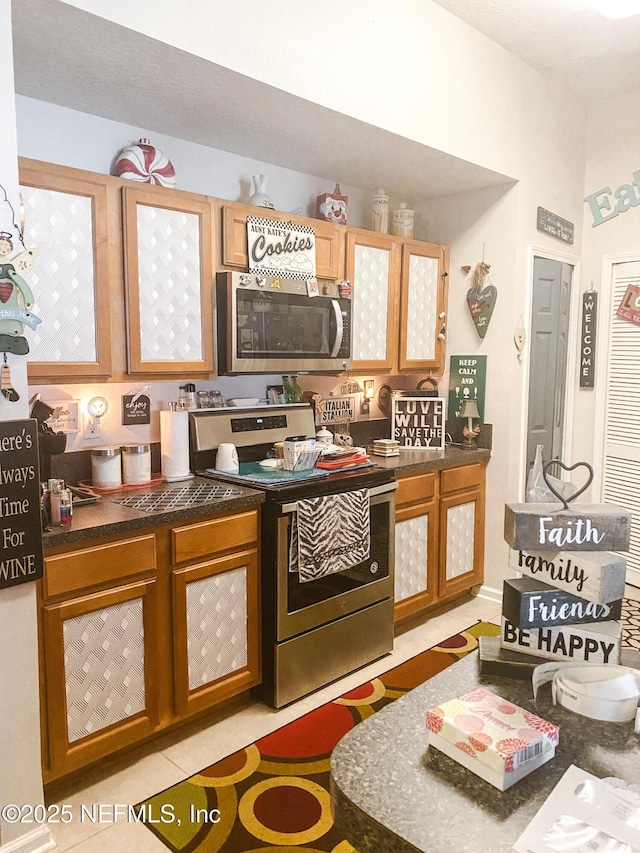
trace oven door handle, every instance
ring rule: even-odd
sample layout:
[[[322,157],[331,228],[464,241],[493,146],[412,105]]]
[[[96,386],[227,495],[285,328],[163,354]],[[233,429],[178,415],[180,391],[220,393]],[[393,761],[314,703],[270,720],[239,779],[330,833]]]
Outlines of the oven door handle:
[[[336,322],[336,335],[333,347],[330,354],[330,358],[336,358],[342,345],[344,333],[344,326],[340,303],[335,299],[330,299],[334,313]]]
[[[376,486],[368,490],[368,497],[371,498],[389,492],[394,492],[397,488],[397,481],[393,481],[388,483]],[[292,503],[283,504],[281,508],[283,515],[296,512],[298,507],[297,501]],[[347,488],[345,491],[349,491]]]

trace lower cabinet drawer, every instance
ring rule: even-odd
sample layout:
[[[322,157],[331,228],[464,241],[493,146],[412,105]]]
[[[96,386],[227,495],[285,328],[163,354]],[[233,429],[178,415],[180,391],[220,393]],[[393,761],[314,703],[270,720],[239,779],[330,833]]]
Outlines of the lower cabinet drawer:
[[[472,464],[456,468],[446,469],[441,472],[441,490],[443,494],[461,489],[479,486],[483,484],[484,476],[484,467],[480,464]]]
[[[249,544],[257,542],[258,536],[258,513],[256,509],[248,512],[173,529],[171,533],[173,562],[178,563],[237,548]]]
[[[437,473],[428,473],[415,476],[406,477],[399,479],[396,494],[396,506],[402,506],[406,504],[426,501],[433,498],[437,492]]]
[[[119,542],[87,548],[69,553],[45,558],[44,581],[45,598],[49,598],[116,581],[156,569],[156,549],[155,536],[150,534]]]

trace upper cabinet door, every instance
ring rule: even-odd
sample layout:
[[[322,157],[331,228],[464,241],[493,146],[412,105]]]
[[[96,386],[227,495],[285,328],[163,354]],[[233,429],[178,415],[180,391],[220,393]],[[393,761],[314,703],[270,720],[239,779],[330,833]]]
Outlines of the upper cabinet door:
[[[108,194],[111,190],[108,177],[27,160],[20,160],[20,180],[25,222],[24,240],[27,250],[36,247],[38,251],[33,268],[24,275],[34,295],[33,313],[43,321],[35,329],[26,332],[30,350],[27,357],[29,379],[106,379],[111,375],[110,258],[107,234]]]
[[[211,205],[206,198],[163,188],[134,186],[123,188],[123,206],[125,233],[125,270],[128,330],[128,367],[130,373],[210,373],[214,372],[213,351],[213,274]]]
[[[402,263],[401,309],[399,369],[405,371],[432,370],[441,374],[445,367],[447,284],[449,261],[449,248],[437,244],[408,241],[403,244]]]
[[[352,281],[353,319],[352,341],[354,369],[372,372],[379,370],[392,370],[395,365],[398,345],[399,285],[401,242],[396,238],[374,232],[349,229],[347,233],[347,278]]]
[[[345,226],[339,226],[323,220],[315,220],[251,205],[235,204],[225,204],[222,208],[222,249],[223,265],[247,271],[249,264],[247,230],[246,220],[248,216],[254,216],[308,226],[312,225],[315,235],[316,257],[316,276],[321,279],[336,280],[344,278],[344,236]]]

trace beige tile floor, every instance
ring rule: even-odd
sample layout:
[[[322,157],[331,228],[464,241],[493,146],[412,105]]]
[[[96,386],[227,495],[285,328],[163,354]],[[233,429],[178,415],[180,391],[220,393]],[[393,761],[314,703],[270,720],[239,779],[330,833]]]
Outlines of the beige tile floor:
[[[74,818],[70,823],[50,827],[59,852],[72,850],[76,853],[102,853],[106,850],[116,850],[120,853],[166,853],[167,849],[145,826],[123,819],[110,823],[111,806],[118,804],[135,804],[192,775],[205,767],[381,673],[479,620],[499,622],[501,608],[498,602],[476,597],[444,613],[411,626],[396,637],[393,651],[390,655],[279,711],[249,700],[218,717],[215,721],[195,732],[165,738],[143,755],[135,759],[86,776],[81,783],[56,797],[56,803],[70,805]],[[82,806],[92,807],[104,803],[106,823],[81,820]]]

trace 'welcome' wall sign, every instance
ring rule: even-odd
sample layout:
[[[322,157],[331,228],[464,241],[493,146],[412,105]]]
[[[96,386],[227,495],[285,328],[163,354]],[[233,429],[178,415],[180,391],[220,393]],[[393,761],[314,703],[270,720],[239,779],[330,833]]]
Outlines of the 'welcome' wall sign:
[[[260,217],[247,216],[247,227],[249,269],[250,273],[271,275],[275,274],[286,279],[305,279],[316,276],[315,232],[313,228]]]

